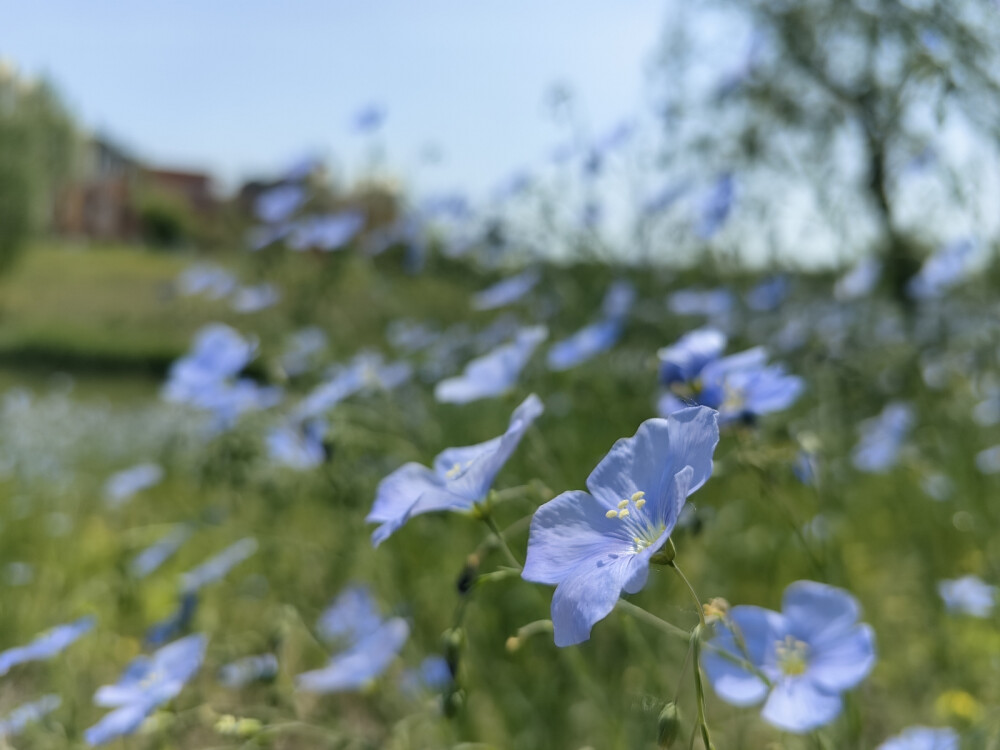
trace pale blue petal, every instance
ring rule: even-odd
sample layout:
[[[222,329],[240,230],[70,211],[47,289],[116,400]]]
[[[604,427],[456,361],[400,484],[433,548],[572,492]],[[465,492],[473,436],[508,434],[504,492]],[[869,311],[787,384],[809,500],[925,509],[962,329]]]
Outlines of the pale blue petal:
[[[822,646],[813,648],[808,659],[808,677],[826,691],[837,692],[853,688],[869,674],[874,666],[876,659],[874,630],[866,623],[851,628],[837,637],[827,639]]]
[[[838,716],[842,708],[842,701],[840,695],[823,692],[805,678],[783,679],[774,686],[762,712],[762,718],[780,729],[793,733],[805,733],[830,723]]]
[[[615,543],[620,521],[606,518],[606,508],[588,493],[581,491],[568,491],[542,505],[536,512],[531,523],[526,561],[522,575],[525,580],[553,585],[557,584],[573,573],[575,568],[605,551]],[[619,542],[624,550],[625,543]]]
[[[890,739],[878,746],[877,750],[959,750],[960,739],[958,733],[949,728],[934,728],[915,726],[907,729],[899,735]]]
[[[858,621],[860,610],[857,600],[846,591],[829,585],[812,581],[797,581],[786,587],[782,602],[782,611],[788,620],[792,635],[807,643],[814,650],[819,650],[848,633]]]
[[[725,701],[736,706],[747,706],[760,702],[768,694],[768,686],[759,676],[720,655],[719,650],[741,659],[748,657],[751,663],[763,672],[772,653],[775,643],[783,639],[787,631],[787,624],[781,614],[760,607],[741,605],[733,608],[730,613],[730,619],[742,639],[747,651],[745,656],[729,629],[722,623],[715,624],[715,636],[707,643],[702,655],[702,663],[715,692]]]

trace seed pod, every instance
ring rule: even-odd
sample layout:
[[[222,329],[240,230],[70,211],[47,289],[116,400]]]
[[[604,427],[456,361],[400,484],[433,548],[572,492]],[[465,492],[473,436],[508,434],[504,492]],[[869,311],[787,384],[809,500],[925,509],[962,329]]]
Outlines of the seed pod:
[[[658,720],[658,743],[660,748],[666,750],[672,747],[680,733],[681,725],[680,713],[676,704],[672,702],[668,702],[660,713]]]

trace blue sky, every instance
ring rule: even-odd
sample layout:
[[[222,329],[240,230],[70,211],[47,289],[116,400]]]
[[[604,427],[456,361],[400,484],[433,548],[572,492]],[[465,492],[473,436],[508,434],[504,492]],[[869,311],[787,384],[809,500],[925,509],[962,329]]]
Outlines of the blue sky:
[[[371,100],[383,104],[390,114],[381,139],[391,162],[405,178],[423,189],[468,188],[481,193],[513,170],[540,162],[562,136],[545,108],[546,93],[554,82],[568,83],[576,93],[582,119],[595,132],[645,108],[645,77],[663,28],[664,2],[651,0],[464,0],[327,0],[184,0],[132,2],[100,0],[41,0],[30,2],[1,1],[0,54],[30,73],[46,72],[62,89],[72,108],[88,126],[109,131],[137,152],[158,163],[210,169],[231,186],[238,178],[278,168],[305,152],[320,151],[350,173],[359,169],[372,144],[349,131],[350,116]],[[445,158],[434,167],[421,162],[420,155],[431,143],[441,147]]]

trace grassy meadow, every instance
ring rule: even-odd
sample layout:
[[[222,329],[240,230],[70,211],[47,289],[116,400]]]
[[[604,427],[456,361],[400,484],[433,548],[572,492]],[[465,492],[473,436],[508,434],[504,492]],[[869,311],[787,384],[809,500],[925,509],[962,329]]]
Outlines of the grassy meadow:
[[[427,464],[444,448],[481,442],[502,433],[515,406],[535,392],[547,407],[498,476],[495,518],[519,561],[524,559],[529,518],[539,505],[566,490],[579,489],[613,443],[656,414],[658,350],[707,321],[669,311],[665,299],[674,290],[725,285],[742,295],[759,275],[582,265],[541,267],[542,281],[523,299],[500,311],[471,311],[469,297],[503,276],[456,261],[433,259],[421,274],[408,275],[392,252],[371,259],[351,253],[266,255],[218,259],[248,283],[267,279],[283,291],[280,303],[260,312],[238,315],[224,301],[179,295],[175,279],[195,258],[128,248],[75,248],[47,245],[34,248],[0,286],[0,650],[23,644],[49,627],[91,614],[96,629],[53,659],[17,666],[0,679],[0,714],[49,692],[61,695],[62,706],[9,742],[16,748],[81,748],[83,731],[105,713],[91,697],[141,651],[147,629],[176,610],[178,576],[233,542],[252,535],[258,552],[199,594],[199,606],[184,631],[209,635],[206,663],[184,690],[116,748],[655,748],[662,707],[677,700],[685,748],[697,714],[687,642],[623,611],[614,611],[581,646],[557,648],[548,629],[510,643],[522,626],[549,618],[552,588],[521,581],[483,522],[467,514],[437,513],[415,517],[376,550],[365,518],[380,480],[407,460]],[[876,633],[878,662],[833,725],[799,737],[763,723],[756,709],[729,706],[708,690],[707,715],[718,750],[873,748],[912,723],[955,727],[967,748],[1000,748],[1000,612],[981,619],[947,612],[937,582],[970,574],[1000,582],[998,477],[977,470],[976,454],[1000,441],[1000,427],[973,422],[972,412],[997,383],[1000,328],[988,273],[908,314],[882,294],[848,303],[833,301],[831,275],[795,275],[788,299],[772,312],[739,311],[728,321],[729,353],[762,344],[807,386],[790,409],[723,430],[712,478],[687,501],[696,508],[673,535],[678,561],[700,597],[778,609],[786,585],[803,578],[852,591]],[[279,364],[289,334],[309,324],[323,329],[330,344],[320,363],[344,362],[366,347],[414,363],[416,376],[392,391],[372,390],[344,400],[328,414],[327,460],[314,470],[294,471],[269,459],[264,436],[291,404],[321,381],[320,368],[289,378]],[[285,405],[244,415],[223,434],[207,435],[201,415],[158,396],[168,369],[202,325],[222,321],[260,340],[249,376],[285,389]],[[407,619],[412,635],[388,671],[362,692],[319,696],[294,691],[294,675],[323,665],[329,653],[315,636],[316,617],[351,582],[368,584],[385,612]],[[435,402],[433,373],[454,373],[486,347],[475,335],[494,327],[501,342],[509,321],[547,324],[550,335],[507,395],[460,405]],[[631,280],[639,294],[617,347],[563,373],[545,368],[546,348],[597,318],[603,292],[615,277]],[[913,404],[916,420],[896,466],[883,474],[859,472],[849,461],[860,423],[897,399]],[[669,569],[654,567],[646,587],[628,600],[687,630],[699,620],[689,594]],[[164,466],[165,479],[115,509],[106,506],[101,487],[112,473],[147,460]],[[160,569],[141,581],[128,573],[129,561],[174,524],[189,524],[192,536]],[[386,340],[390,324],[401,319],[421,324],[456,342],[448,357],[432,349],[404,355]],[[278,657],[275,679],[232,690],[218,683],[218,669],[239,657],[268,652]],[[458,663],[455,683],[442,690],[404,690],[401,676],[427,656],[446,653]],[[815,481],[802,483],[793,469],[803,447],[815,457]],[[225,715],[260,721],[241,735],[219,730]],[[948,488],[937,500],[926,489],[933,481]]]

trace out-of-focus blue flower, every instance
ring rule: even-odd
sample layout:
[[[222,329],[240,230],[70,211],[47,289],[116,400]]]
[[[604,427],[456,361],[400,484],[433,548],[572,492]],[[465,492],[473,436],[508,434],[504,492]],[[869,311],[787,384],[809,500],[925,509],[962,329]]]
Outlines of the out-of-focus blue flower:
[[[323,441],[327,431],[327,423],[321,419],[312,419],[302,423],[291,423],[277,426],[269,432],[266,439],[269,456],[274,461],[292,469],[305,470],[321,465],[327,457]]]
[[[492,192],[492,199],[497,202],[502,202],[519,195],[529,189],[533,180],[532,176],[529,172],[521,170],[513,173],[501,180],[495,187]]]
[[[938,583],[938,591],[943,600],[948,611],[953,613],[969,615],[974,617],[985,618],[990,617],[996,604],[998,591],[997,587],[987,584],[975,575],[968,575],[957,579],[943,580]]]
[[[252,537],[247,537],[236,542],[195,568],[182,575],[180,590],[184,593],[192,593],[196,592],[206,585],[222,579],[234,567],[254,554],[258,548],[258,542]]]
[[[323,158],[315,154],[306,154],[289,164],[282,172],[282,179],[287,182],[298,182],[304,180],[324,168]]]
[[[314,363],[316,357],[327,348],[327,337],[323,330],[315,326],[311,326],[297,331],[290,336],[286,350],[281,359],[282,368],[287,375],[292,377],[300,375],[308,371]]]
[[[408,320],[397,320],[390,323],[386,330],[386,339],[394,349],[410,354],[423,350],[432,345],[441,338],[441,334],[424,324]]]
[[[383,620],[375,601],[367,587],[363,585],[351,585],[344,589],[333,602],[320,616],[317,622],[317,631],[323,639],[333,644],[350,645],[358,642],[377,629]]]
[[[834,295],[838,300],[847,301],[857,299],[868,296],[875,288],[880,280],[882,268],[880,262],[873,258],[867,257],[861,259],[856,265],[839,278],[834,287]]]
[[[948,500],[951,496],[954,490],[954,482],[945,474],[938,472],[934,472],[924,476],[921,481],[921,486],[923,490],[928,496],[937,501],[942,502]]]
[[[721,228],[729,217],[735,200],[736,182],[732,173],[727,172],[718,176],[701,200],[696,228],[697,236],[704,240],[711,239]]]
[[[859,622],[860,608],[855,598],[844,590],[811,581],[798,581],[787,587],[784,594],[781,613],[754,606],[733,606],[726,622],[717,624],[715,633],[703,653],[703,664],[716,693],[726,702],[739,706],[754,705],[766,699],[761,716],[771,724],[787,732],[805,733],[831,722],[842,710],[842,693],[855,687],[870,673],[876,659],[873,631],[869,625]],[[724,654],[749,662],[758,672],[753,672],[726,658]]]
[[[513,341],[500,346],[484,355],[469,362],[461,375],[440,381],[435,388],[435,396],[438,401],[449,403],[465,403],[479,399],[498,396],[511,389],[536,348],[547,336],[547,329],[543,326],[521,328]]]
[[[107,505],[114,507],[118,507],[133,497],[136,493],[154,486],[160,482],[165,474],[162,467],[154,463],[142,463],[113,474],[104,484],[103,492]]]
[[[635,121],[625,120],[616,125],[606,133],[595,140],[588,153],[583,165],[584,174],[588,176],[596,176],[602,171],[604,162],[607,156],[627,143],[634,135],[636,131]]]
[[[60,696],[53,694],[48,694],[35,701],[20,705],[0,720],[0,740],[5,740],[21,733],[27,725],[38,721],[57,709],[62,703]]]
[[[969,239],[961,239],[948,244],[925,261],[918,274],[909,281],[908,292],[913,298],[923,300],[939,297],[965,277],[968,269],[968,261],[975,248],[975,244]]]
[[[130,573],[136,578],[144,578],[156,570],[167,560],[176,553],[192,534],[189,526],[182,524],[175,527],[160,539],[133,558],[129,565]]]
[[[762,281],[753,287],[746,295],[746,303],[751,310],[763,312],[772,311],[778,308],[786,299],[790,289],[790,281],[786,276],[780,275]]]
[[[355,131],[361,133],[369,133],[379,129],[383,123],[386,117],[386,112],[385,108],[378,104],[370,103],[355,113],[352,119],[352,126]]]
[[[993,474],[1000,473],[1000,445],[996,445],[978,452],[975,461],[979,471],[984,474]]]
[[[328,693],[358,690],[382,674],[391,664],[409,636],[409,627],[406,621],[400,618],[392,618],[380,624],[378,628],[346,650],[334,656],[326,667],[298,675],[296,679],[297,689],[307,692]]]
[[[721,423],[739,421],[751,422],[758,417],[787,408],[798,398],[804,388],[804,381],[797,376],[787,374],[782,365],[767,365],[767,351],[759,347],[743,352],[708,361],[695,375],[684,381],[673,380],[658,402],[659,412],[663,417],[693,403],[717,409]],[[660,376],[669,378],[693,371],[705,354],[711,354],[718,339],[714,340],[709,329],[681,347],[681,342],[668,349],[670,367]],[[686,369],[679,366],[685,364],[684,357],[693,353]]]
[[[366,351],[355,356],[348,365],[334,369],[332,377],[316,386],[299,404],[294,411],[294,419],[301,421],[312,419],[327,412],[343,400],[365,389],[376,389],[391,390],[405,383],[412,377],[413,371],[412,366],[403,361],[385,363],[380,354]]]
[[[277,674],[279,665],[275,655],[269,653],[245,657],[221,667],[219,671],[219,680],[224,686],[235,689],[241,688],[253,682],[273,679]]]
[[[703,315],[713,319],[722,318],[730,313],[734,304],[733,294],[727,289],[718,287],[718,289],[704,290],[689,289],[676,291],[668,296],[667,305],[671,312],[680,315]]]
[[[31,661],[47,660],[57,655],[81,637],[92,630],[96,622],[95,618],[88,616],[79,619],[71,623],[60,625],[42,633],[27,645],[13,648],[0,653],[0,675],[6,674],[12,667]]]
[[[706,365],[719,358],[725,349],[728,338],[720,331],[710,328],[705,328],[689,332],[683,336],[673,345],[660,349],[657,354],[660,361],[660,382],[667,387],[679,383],[689,383],[697,379]]]
[[[473,295],[472,300],[472,308],[482,311],[495,309],[509,305],[521,299],[535,287],[541,278],[540,273],[534,269],[529,269],[521,273],[503,280]]]
[[[291,249],[298,251],[317,249],[328,252],[340,249],[349,243],[362,229],[365,223],[365,215],[358,210],[347,210],[339,213],[307,217],[295,223],[288,238],[288,244]]]
[[[218,266],[206,264],[197,264],[184,269],[177,280],[180,293],[184,295],[195,295],[202,294],[212,299],[220,299],[227,296],[233,292],[238,284],[235,276],[225,269]]]
[[[806,485],[811,485],[815,484],[817,472],[817,460],[815,454],[803,449],[799,451],[793,464],[793,472],[798,480]]]
[[[243,287],[237,290],[231,303],[231,308],[236,312],[245,314],[260,311],[271,307],[279,302],[281,298],[280,292],[275,285],[266,282],[255,286]]]
[[[861,436],[852,453],[852,461],[857,470],[875,473],[883,473],[895,466],[901,449],[915,421],[913,409],[908,403],[892,402],[884,407],[879,416],[862,422],[859,426]]]
[[[256,342],[247,339],[229,326],[217,322],[203,327],[195,335],[191,350],[183,357],[172,364],[164,391],[164,397],[170,402],[181,403],[194,401],[201,390],[209,384],[214,384],[235,376],[250,362],[256,349]]]
[[[307,194],[303,186],[296,184],[281,184],[262,193],[257,197],[254,205],[255,213],[258,219],[270,224],[274,224],[288,220],[306,201]]]
[[[549,350],[547,360],[550,369],[559,371],[570,369],[613,347],[621,337],[622,327],[620,320],[605,319],[584,327],[568,338],[555,343]]]
[[[290,234],[294,227],[290,224],[279,224],[254,227],[247,232],[246,242],[249,250],[253,252],[258,252],[284,239]]]
[[[452,682],[453,676],[446,660],[438,655],[432,655],[423,659],[418,668],[407,670],[402,676],[400,682],[401,690],[405,693],[412,695],[418,694],[422,691],[440,691]]]
[[[907,729],[895,737],[891,738],[878,746],[877,750],[959,750],[960,737],[952,728],[932,728],[920,726],[915,726]]]
[[[228,428],[242,413],[268,408],[279,402],[282,396],[281,390],[273,387],[262,387],[248,379],[232,379],[251,361],[257,344],[245,338],[232,328],[223,324],[214,323],[203,327],[196,335],[191,351],[172,365],[162,392],[163,398],[170,403],[185,404],[213,413],[219,428]]]
[[[114,709],[93,726],[84,731],[84,738],[89,745],[99,745],[135,732],[154,709],[177,696],[201,666],[207,641],[204,635],[197,634],[183,638],[161,648],[149,657],[139,656],[128,665],[117,683],[99,688],[94,697],[95,705]]]
[[[177,609],[163,620],[154,624],[147,630],[145,638],[146,644],[150,646],[159,646],[180,635],[189,628],[197,609],[198,601],[197,595],[192,591],[181,594]]]
[[[617,280],[611,284],[605,294],[602,304],[603,315],[608,318],[619,319],[626,317],[631,310],[637,297],[637,293],[634,285],[626,280]]]
[[[686,194],[690,187],[690,183],[685,180],[668,182],[657,190],[646,197],[642,204],[640,212],[642,216],[650,217],[667,210]]]
[[[650,559],[668,540],[687,497],[703,485],[711,475],[713,454],[719,438],[716,412],[700,407],[682,410],[665,419],[651,419],[643,423],[633,437],[618,440],[587,479],[588,492],[568,491],[539,507],[532,520],[523,579],[557,586],[551,605],[555,644],[562,647],[588,640],[593,625],[611,612],[622,592],[637,593],[646,584]]]
[[[522,402],[512,414],[507,430],[503,435],[475,445],[446,449],[435,458],[433,469],[410,461],[383,479],[378,486],[373,507],[366,518],[367,522],[381,524],[372,534],[373,545],[377,546],[403,525],[413,515],[442,510],[466,511],[485,498],[497,474],[512,454],[526,431],[543,410],[542,402],[533,393]]]

